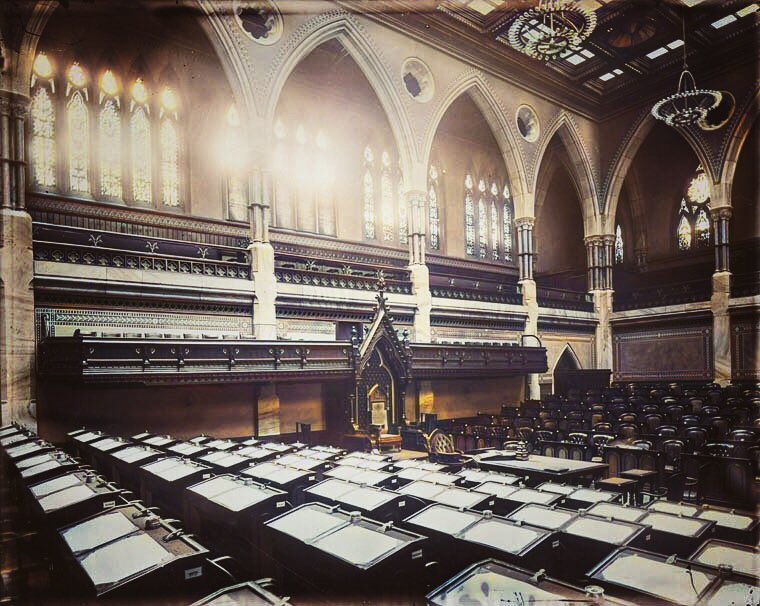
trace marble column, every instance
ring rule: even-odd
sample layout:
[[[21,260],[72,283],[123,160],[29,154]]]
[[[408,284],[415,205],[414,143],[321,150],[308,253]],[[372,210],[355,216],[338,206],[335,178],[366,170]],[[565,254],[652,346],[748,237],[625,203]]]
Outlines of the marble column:
[[[249,250],[254,291],[253,322],[255,339],[264,340],[275,340],[277,336],[276,307],[277,286],[275,275],[274,250],[269,239],[270,210],[273,192],[273,180],[271,172],[265,169],[256,169],[254,173],[254,183],[250,213],[251,244]]]
[[[0,90],[0,425],[15,421],[36,430],[34,398],[34,355],[35,349],[32,232],[32,221],[25,209],[25,117],[29,99]]]
[[[732,370],[731,347],[731,324],[729,310],[731,276],[730,267],[729,224],[731,216],[730,197],[729,188],[719,185],[714,187],[712,215],[715,252],[715,270],[712,277],[712,285],[711,308],[713,316],[713,343],[714,381],[723,386],[731,382]]]
[[[538,336],[538,326],[539,310],[536,284],[533,273],[535,254],[533,234],[533,229],[535,221],[534,217],[522,217],[515,220],[517,231],[519,282],[522,291],[523,305],[527,314],[523,336]],[[535,400],[540,399],[540,393],[539,374],[528,374],[528,399]],[[533,345],[537,344],[535,339],[526,339],[526,345]]]
[[[614,256],[614,235],[596,235],[585,238],[587,252],[588,274],[588,287],[593,299],[597,324],[595,332],[595,342],[596,368],[612,369],[613,358],[612,351],[611,317],[613,310],[613,288],[612,279]]]
[[[426,265],[426,191],[413,189],[405,191],[404,196],[407,207],[408,222],[409,268],[412,285],[412,294],[415,298],[416,308],[414,319],[414,342],[427,343],[431,342],[431,320],[432,300],[429,271]]]

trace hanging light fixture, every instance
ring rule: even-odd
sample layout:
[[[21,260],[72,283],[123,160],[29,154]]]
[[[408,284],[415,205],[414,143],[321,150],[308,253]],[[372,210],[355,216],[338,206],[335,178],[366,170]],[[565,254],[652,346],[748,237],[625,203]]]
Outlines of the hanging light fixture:
[[[595,12],[580,6],[573,0],[539,0],[537,6],[523,10],[512,23],[508,32],[508,41],[512,47],[538,60],[547,61],[563,56],[568,52],[580,50],[580,45],[588,38],[595,28],[597,20]]]
[[[723,96],[721,92],[713,90],[697,88],[695,80],[688,67],[686,56],[686,38],[685,17],[682,17],[683,65],[677,88],[675,93],[658,101],[652,108],[651,112],[654,117],[673,127],[684,127],[703,124],[708,112],[719,105]]]

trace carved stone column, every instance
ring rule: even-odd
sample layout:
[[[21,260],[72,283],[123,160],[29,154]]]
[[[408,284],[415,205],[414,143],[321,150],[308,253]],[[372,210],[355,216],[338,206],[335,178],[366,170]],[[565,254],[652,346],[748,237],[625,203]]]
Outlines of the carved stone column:
[[[426,263],[426,195],[425,190],[408,190],[403,194],[407,205],[409,254],[409,267],[412,284],[412,293],[416,301],[416,310],[414,318],[414,342],[429,343],[431,339],[431,320],[432,300],[429,273]]]
[[[712,287],[711,308],[713,316],[713,343],[714,381],[724,386],[729,383],[732,375],[731,342],[731,326],[729,310],[731,276],[730,267],[729,224],[732,212],[730,205],[730,189],[722,184],[713,185],[713,201],[715,205],[711,211],[714,230],[715,258],[715,269],[712,279]]]
[[[276,306],[277,288],[275,274],[274,251],[269,239],[269,227],[273,185],[272,173],[265,169],[257,169],[254,173],[254,184],[250,209],[251,244],[249,250],[251,261],[252,278],[254,282],[254,301],[253,318],[254,334],[257,339],[266,340],[273,340],[277,338],[276,329]]]
[[[25,121],[28,99],[0,90],[0,425],[16,421],[36,430],[34,404],[34,355],[35,349],[32,232],[32,221],[25,209]]]
[[[535,253],[533,235],[533,229],[535,221],[534,217],[522,217],[515,220],[517,231],[519,282],[522,290],[523,304],[527,315],[523,335],[538,336],[538,326],[539,310],[536,285],[533,275]],[[540,398],[539,374],[528,374],[528,399],[536,400]]]
[[[607,368],[612,369],[613,358],[612,351],[611,317],[613,310],[613,294],[612,275],[614,255],[614,235],[595,235],[584,238],[587,250],[588,278],[588,288],[593,297],[597,324],[595,336],[596,367],[601,368]]]

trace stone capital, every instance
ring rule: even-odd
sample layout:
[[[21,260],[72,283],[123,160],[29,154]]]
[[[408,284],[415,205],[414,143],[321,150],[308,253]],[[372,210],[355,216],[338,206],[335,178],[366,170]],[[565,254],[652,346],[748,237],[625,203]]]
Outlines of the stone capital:
[[[711,217],[713,221],[724,220],[730,220],[732,216],[732,207],[728,206],[723,206],[719,207],[715,207],[710,209]]]
[[[516,218],[514,222],[516,227],[519,228],[524,226],[529,227],[532,229],[535,223],[535,218],[533,217],[525,216],[523,217]]]

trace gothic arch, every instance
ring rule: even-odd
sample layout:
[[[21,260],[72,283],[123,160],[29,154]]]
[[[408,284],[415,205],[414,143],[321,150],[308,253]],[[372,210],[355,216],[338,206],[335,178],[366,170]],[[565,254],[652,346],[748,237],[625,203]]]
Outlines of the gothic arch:
[[[604,233],[613,233],[617,207],[623,184],[632,164],[636,157],[641,146],[649,135],[656,121],[647,108],[638,118],[621,144],[614,158],[603,188]],[[707,154],[694,136],[684,129],[676,129],[688,144],[711,178],[715,181],[715,177],[712,173],[712,165]]]
[[[28,21],[24,26],[24,32],[20,39],[18,49],[13,49],[12,62],[7,72],[11,74],[12,80],[6,83],[5,74],[0,75],[0,83],[14,92],[26,96],[30,95],[30,83],[34,59],[39,41],[48,21],[59,3],[48,1],[41,1],[35,3]],[[6,38],[6,32],[1,32],[0,38]]]
[[[576,353],[570,344],[566,343],[556,360],[551,370],[552,377],[557,369],[561,362],[565,363],[566,362],[574,365],[576,369],[582,369],[582,365]]]
[[[721,173],[718,177],[730,190],[734,177],[737,164],[744,147],[744,144],[760,112],[760,89],[757,89],[750,101],[746,110],[744,111],[736,122],[730,135],[727,147],[721,163]]]
[[[372,43],[350,15],[339,12],[337,18],[311,30],[291,48],[281,63],[273,68],[275,74],[270,83],[269,97],[265,107],[266,124],[274,123],[275,111],[284,86],[295,67],[316,48],[329,40],[337,39],[357,64],[377,96],[388,120],[397,146],[403,174],[412,174],[412,169],[415,149],[412,131],[399,94],[393,83],[393,78],[379,56]],[[315,18],[314,23],[319,24],[324,16]],[[299,36],[299,29],[292,36]]]
[[[584,228],[587,235],[595,226],[595,219],[598,215],[598,206],[594,175],[591,163],[580,136],[575,126],[564,112],[561,112],[546,131],[536,157],[534,165],[532,190],[535,192],[538,184],[538,180],[545,157],[553,139],[557,137],[567,154],[570,164],[570,174],[578,192],[584,221]],[[535,217],[535,207],[530,214]]]
[[[508,120],[505,116],[501,105],[484,78],[479,72],[469,72],[464,78],[460,78],[447,92],[438,105],[431,118],[426,131],[423,146],[423,167],[428,165],[434,140],[443,117],[451,105],[463,94],[469,94],[471,98],[482,114],[497,141],[505,166],[514,205],[516,217],[525,216],[526,196],[528,190],[524,164]]]
[[[229,21],[224,19],[216,10],[210,0],[192,0],[199,4],[208,16],[198,20],[200,26],[206,35],[216,54],[225,72],[227,80],[233,91],[233,96],[237,101],[238,111],[242,116],[247,115],[250,119],[241,121],[241,127],[246,128],[256,114],[257,110],[252,79],[252,66],[246,62],[228,26]]]

